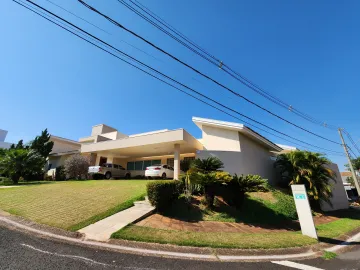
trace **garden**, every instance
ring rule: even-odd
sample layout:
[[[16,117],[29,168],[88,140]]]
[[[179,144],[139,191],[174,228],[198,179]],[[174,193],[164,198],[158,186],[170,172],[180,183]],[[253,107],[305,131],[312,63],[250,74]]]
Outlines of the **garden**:
[[[203,160],[197,159],[189,166],[186,174],[178,181],[155,181],[147,184],[147,191],[150,201],[157,209],[157,213],[136,224],[130,225],[113,234],[112,238],[146,242],[151,242],[193,246],[229,248],[269,248],[292,247],[315,244],[317,241],[301,234],[296,211],[290,188],[290,184],[306,184],[320,241],[325,242],[335,241],[341,235],[356,229],[360,226],[360,212],[355,210],[336,211],[328,215],[320,211],[320,201],[330,202],[331,195],[331,185],[335,178],[334,173],[325,166],[329,161],[319,154],[302,151],[296,151],[286,154],[279,155],[274,166],[278,168],[279,172],[282,177],[277,186],[270,186],[266,180],[257,175],[239,175],[232,176],[222,170],[223,166],[222,162],[216,158],[212,157]]]

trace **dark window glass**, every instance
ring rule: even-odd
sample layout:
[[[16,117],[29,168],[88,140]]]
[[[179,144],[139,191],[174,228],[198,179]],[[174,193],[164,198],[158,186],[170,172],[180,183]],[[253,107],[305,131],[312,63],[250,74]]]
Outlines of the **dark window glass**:
[[[146,166],[147,167],[151,166],[151,160],[145,160],[143,166],[143,170],[146,170]]]
[[[153,166],[161,164],[161,160],[152,160],[151,163],[152,167]]]
[[[167,161],[167,165],[172,166],[174,166],[174,158],[168,158]]]
[[[136,161],[135,164],[135,170],[142,170],[143,166],[143,161]]]
[[[113,165],[115,169],[119,169],[119,166],[115,164]]]
[[[135,163],[133,162],[128,162],[127,165],[127,170],[134,170],[135,168]]]

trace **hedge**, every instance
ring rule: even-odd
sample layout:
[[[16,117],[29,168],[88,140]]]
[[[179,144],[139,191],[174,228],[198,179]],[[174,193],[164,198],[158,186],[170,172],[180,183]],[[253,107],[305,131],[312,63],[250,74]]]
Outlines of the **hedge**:
[[[150,203],[154,206],[160,211],[165,209],[171,205],[175,200],[177,200],[180,195],[183,191],[183,182],[176,180],[159,180],[157,181],[152,181],[147,184],[147,193]]]

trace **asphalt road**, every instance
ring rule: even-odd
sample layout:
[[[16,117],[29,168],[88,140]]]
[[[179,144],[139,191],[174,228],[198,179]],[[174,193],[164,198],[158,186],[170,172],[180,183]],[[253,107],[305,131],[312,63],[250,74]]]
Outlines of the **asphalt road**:
[[[22,232],[8,229],[0,226],[0,269],[119,269],[140,270],[163,269],[260,269],[297,269],[270,262],[218,262],[177,259],[138,255],[108,251],[75,245],[42,238]],[[286,264],[297,263],[303,264],[321,269],[360,269],[360,247],[327,262],[321,258],[310,260],[294,261]],[[296,268],[299,269],[312,269],[310,268]]]

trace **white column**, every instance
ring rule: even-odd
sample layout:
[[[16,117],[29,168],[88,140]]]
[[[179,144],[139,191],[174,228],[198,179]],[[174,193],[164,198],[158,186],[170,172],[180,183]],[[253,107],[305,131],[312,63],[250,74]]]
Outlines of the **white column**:
[[[180,169],[180,144],[175,144],[174,147],[174,180],[178,180],[179,179]]]
[[[95,166],[101,165],[99,164],[100,162],[100,157],[102,157],[98,154],[97,153],[96,159]]]

